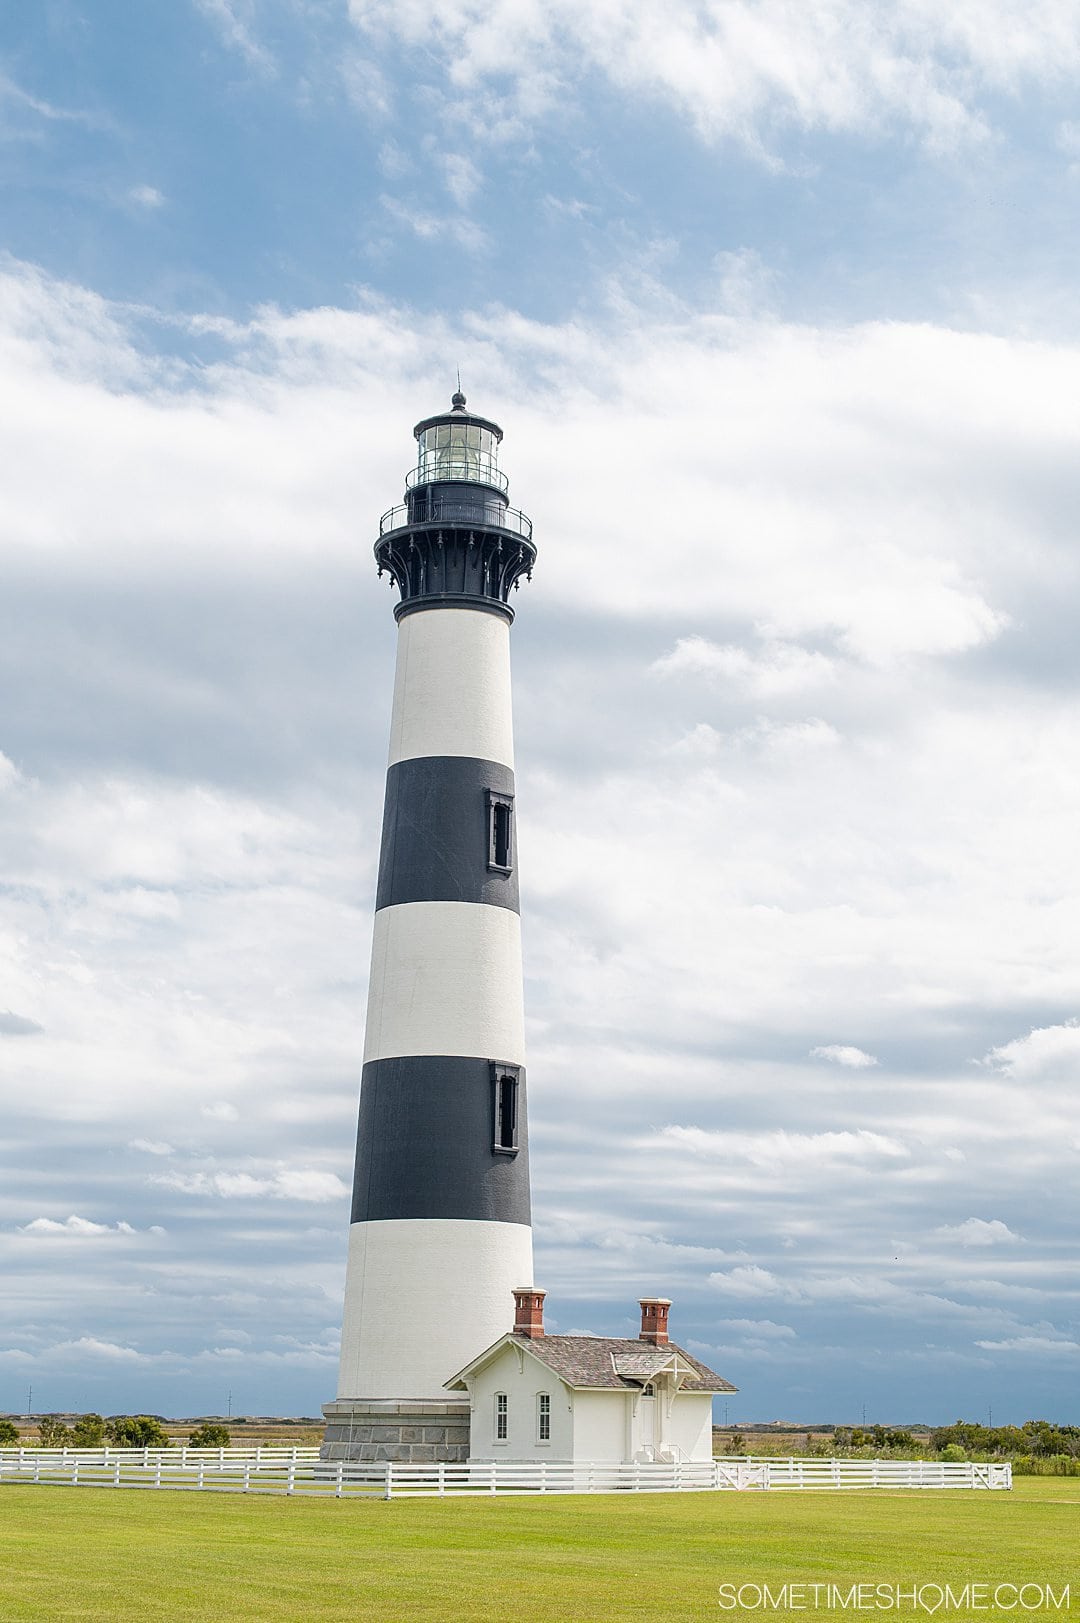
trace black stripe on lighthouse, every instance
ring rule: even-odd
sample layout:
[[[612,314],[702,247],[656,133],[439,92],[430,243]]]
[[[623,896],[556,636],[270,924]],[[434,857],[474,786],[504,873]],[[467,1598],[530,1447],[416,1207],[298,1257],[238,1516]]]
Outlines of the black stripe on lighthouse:
[[[501,763],[468,757],[432,756],[406,759],[388,768],[376,909],[419,901],[455,901],[493,905],[519,911],[518,881],[513,863],[506,872],[491,865],[491,795],[513,801],[514,772]]]
[[[530,1202],[524,1068],[515,1068],[518,1080],[518,1154],[495,1153],[497,1068],[485,1059],[441,1056],[411,1056],[368,1062],[363,1069],[351,1222],[422,1218],[479,1220],[529,1225]]]

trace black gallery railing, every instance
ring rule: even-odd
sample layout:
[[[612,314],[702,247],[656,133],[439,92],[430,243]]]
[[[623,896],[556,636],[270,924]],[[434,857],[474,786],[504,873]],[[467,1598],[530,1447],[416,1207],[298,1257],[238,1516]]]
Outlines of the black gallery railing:
[[[441,501],[436,499],[426,502],[415,510],[415,517],[410,517],[410,508],[403,503],[393,507],[381,517],[379,529],[380,537],[414,523],[418,525],[438,525],[473,526],[503,530],[528,540],[532,537],[532,520],[519,510],[504,507],[498,503],[455,501]]]

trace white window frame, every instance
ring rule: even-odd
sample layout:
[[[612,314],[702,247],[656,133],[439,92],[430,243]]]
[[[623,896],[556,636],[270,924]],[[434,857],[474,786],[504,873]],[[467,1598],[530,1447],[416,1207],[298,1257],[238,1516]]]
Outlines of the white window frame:
[[[536,1397],[536,1441],[539,1446],[550,1446],[551,1438],[552,1406],[550,1392],[537,1392]]]
[[[509,1407],[508,1394],[504,1392],[495,1392],[493,1401],[494,1417],[493,1440],[495,1444],[504,1444],[508,1443],[509,1421]]]

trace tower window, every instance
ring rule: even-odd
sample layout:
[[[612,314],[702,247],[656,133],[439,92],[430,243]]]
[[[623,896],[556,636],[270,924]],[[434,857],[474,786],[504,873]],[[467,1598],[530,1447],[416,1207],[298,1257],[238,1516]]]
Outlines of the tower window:
[[[499,1392],[495,1394],[495,1441],[505,1442],[508,1437],[508,1394]]]
[[[519,1068],[497,1064],[492,1067],[494,1089],[494,1138],[493,1147],[496,1154],[513,1155],[518,1152],[518,1121],[519,1109],[518,1094],[520,1075]]]
[[[489,832],[488,869],[509,874],[513,867],[513,797],[499,794],[488,790]]]
[[[549,1393],[538,1393],[537,1398],[537,1442],[546,1443],[550,1441],[551,1433],[551,1398]]]

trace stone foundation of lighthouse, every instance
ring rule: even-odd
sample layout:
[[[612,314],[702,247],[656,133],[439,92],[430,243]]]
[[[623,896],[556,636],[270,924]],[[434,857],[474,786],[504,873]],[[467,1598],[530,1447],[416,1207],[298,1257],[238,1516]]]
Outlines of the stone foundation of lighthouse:
[[[510,515],[492,451],[502,432],[465,412],[460,394],[451,413],[417,426],[422,454],[404,509],[392,510],[376,555],[401,589],[397,662],[374,927],[337,1399],[326,1406],[325,1459],[447,1461],[468,1457],[468,1405],[450,1398],[442,1383],[512,1324],[514,1288],[532,1279],[521,954],[507,592],[534,557],[521,515]]]

